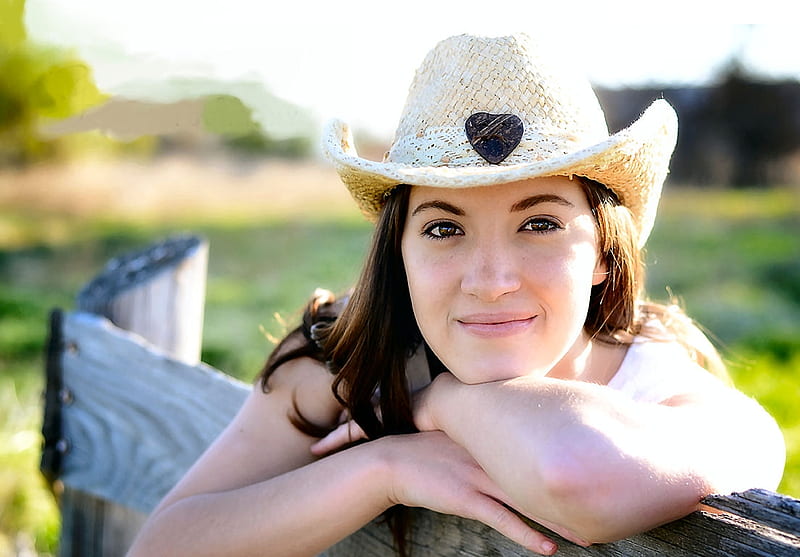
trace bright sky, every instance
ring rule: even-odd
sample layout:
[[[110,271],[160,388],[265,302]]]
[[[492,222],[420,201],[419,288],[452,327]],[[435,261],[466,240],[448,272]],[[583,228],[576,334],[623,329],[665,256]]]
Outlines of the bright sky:
[[[377,0],[215,0],[27,0],[27,22],[30,35],[38,41],[73,47],[94,69],[96,82],[105,91],[132,97],[172,101],[154,84],[179,77],[203,77],[231,81],[256,81],[278,96],[311,110],[320,121],[336,116],[378,135],[392,134],[414,71],[427,51],[441,38],[464,32],[492,35],[523,31],[561,41],[566,52],[577,60],[594,84],[696,83],[711,80],[734,52],[741,51],[744,62],[762,75],[800,78],[800,42],[795,23],[746,25],[723,22],[698,23],[704,6],[715,8],[702,0],[687,0],[653,3],[642,0],[577,2],[566,0],[396,0],[390,3]],[[763,0],[745,13],[732,1],[720,3],[718,13],[747,20],[794,21],[787,8],[769,11],[770,1]]]

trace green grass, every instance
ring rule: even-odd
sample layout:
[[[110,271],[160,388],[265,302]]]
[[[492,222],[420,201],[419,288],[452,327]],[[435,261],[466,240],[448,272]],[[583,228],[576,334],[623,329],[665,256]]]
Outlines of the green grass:
[[[16,542],[34,540],[39,553],[54,553],[59,529],[59,520],[52,497],[43,480],[36,472],[39,462],[40,437],[39,433],[40,409],[37,403],[41,389],[41,382],[38,377],[39,365],[19,365],[12,376],[4,366],[1,371],[0,390],[0,555],[11,555],[11,548]]]
[[[776,335],[782,337],[798,332],[800,325],[800,244],[797,240],[800,228],[800,193],[783,190],[762,192],[677,190],[665,198],[659,218],[648,246],[648,290],[651,296],[665,298],[667,287],[683,301],[689,313],[727,345]]]
[[[778,422],[784,435],[787,448],[787,459],[784,476],[778,491],[800,499],[800,414],[796,404],[798,389],[798,371],[800,371],[800,349],[796,343],[790,355],[782,355],[782,348],[776,354],[768,351],[753,351],[744,347],[737,351],[736,360],[730,363],[731,373],[738,388],[758,400]]]
[[[372,228],[355,214],[328,219],[318,214],[257,221],[222,217],[182,220],[180,228],[157,222],[111,222],[104,219],[0,210],[0,425],[0,555],[7,554],[20,534],[32,538],[39,553],[54,552],[59,520],[52,497],[38,474],[43,356],[48,311],[53,307],[72,308],[75,294],[111,257],[175,233],[191,230],[208,238],[210,246],[203,360],[246,381],[252,379],[272,346],[261,330],[278,337],[284,329],[276,313],[291,323],[315,286],[341,291],[354,281]],[[791,191],[735,192],[672,189],[663,201],[660,218],[648,246],[649,276],[648,289],[654,299],[667,299],[669,290],[684,303],[691,315],[713,332],[722,345],[736,382],[743,391],[759,400],[778,419],[787,440],[788,462],[780,491],[800,498],[800,415],[796,404],[800,367],[800,205]]]
[[[207,227],[202,233],[210,242],[209,271],[204,340],[204,360],[240,378],[251,378],[260,367],[272,345],[265,338],[264,332],[278,338],[285,330],[283,322],[294,323],[299,316],[298,312],[316,287],[327,288],[335,292],[341,292],[354,282],[358,274],[371,229],[366,222],[337,222],[317,221],[312,223],[280,222],[256,227],[234,228]]]

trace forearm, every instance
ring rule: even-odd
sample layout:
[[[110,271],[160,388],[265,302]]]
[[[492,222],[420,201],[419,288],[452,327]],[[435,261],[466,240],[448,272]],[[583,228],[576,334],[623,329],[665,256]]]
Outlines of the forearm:
[[[454,382],[434,396],[436,423],[452,439],[466,448],[511,499],[513,506],[525,514],[561,525],[585,540],[598,541],[621,537],[690,512],[705,488],[668,451],[669,443],[654,427],[647,436],[636,419],[648,419],[643,413],[628,415],[632,403],[597,385],[538,378],[521,378],[512,381],[467,385]]]
[[[149,519],[129,556],[187,555],[200,556],[231,555],[314,555],[355,531],[388,508],[390,504],[385,492],[386,479],[381,458],[376,454],[380,446],[370,443],[350,449],[265,481],[235,490],[190,496],[168,506]]]

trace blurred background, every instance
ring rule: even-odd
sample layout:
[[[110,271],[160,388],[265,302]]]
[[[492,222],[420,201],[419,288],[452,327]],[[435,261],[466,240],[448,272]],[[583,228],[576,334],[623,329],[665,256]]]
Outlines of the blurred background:
[[[210,252],[203,360],[230,374],[250,382],[271,348],[271,340],[295,322],[298,309],[317,285],[340,292],[355,279],[370,231],[317,147],[321,124],[338,116],[354,125],[360,153],[378,159],[387,148],[415,68],[437,40],[461,32],[501,34],[522,29],[563,46],[563,53],[584,69],[595,86],[613,132],[627,126],[657,97],[675,105],[681,124],[678,146],[648,251],[648,291],[655,300],[678,299],[709,332],[721,350],[738,387],[761,402],[779,421],[787,439],[788,461],[781,492],[800,498],[800,412],[796,411],[800,366],[800,38],[790,25],[667,22],[668,17],[598,26],[599,18],[623,12],[636,17],[641,5],[620,3],[550,8],[531,2],[506,2],[502,11],[484,2],[381,4],[356,1],[257,8],[247,1],[0,0],[0,556],[55,554],[60,519],[52,496],[38,472],[44,342],[50,308],[73,308],[75,294],[112,257],[180,232],[198,233],[209,239]]]

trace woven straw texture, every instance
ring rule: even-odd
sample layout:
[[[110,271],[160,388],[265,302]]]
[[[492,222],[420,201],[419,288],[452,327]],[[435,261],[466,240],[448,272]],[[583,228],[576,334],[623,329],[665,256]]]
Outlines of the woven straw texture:
[[[651,228],[677,134],[677,120],[673,108],[663,100],[655,101],[633,125],[609,137],[604,115],[589,82],[559,56],[524,35],[492,38],[461,35],[441,41],[425,58],[414,77],[391,149],[382,163],[358,157],[349,128],[341,121],[331,121],[323,135],[323,148],[364,214],[373,221],[381,209],[385,194],[398,184],[423,185],[454,188],[493,185],[531,178],[558,175],[581,175],[609,186],[632,211],[640,232],[640,245],[644,244]],[[488,163],[474,150],[465,133],[465,120],[476,112],[518,115],[525,128],[519,145],[499,164]]]

